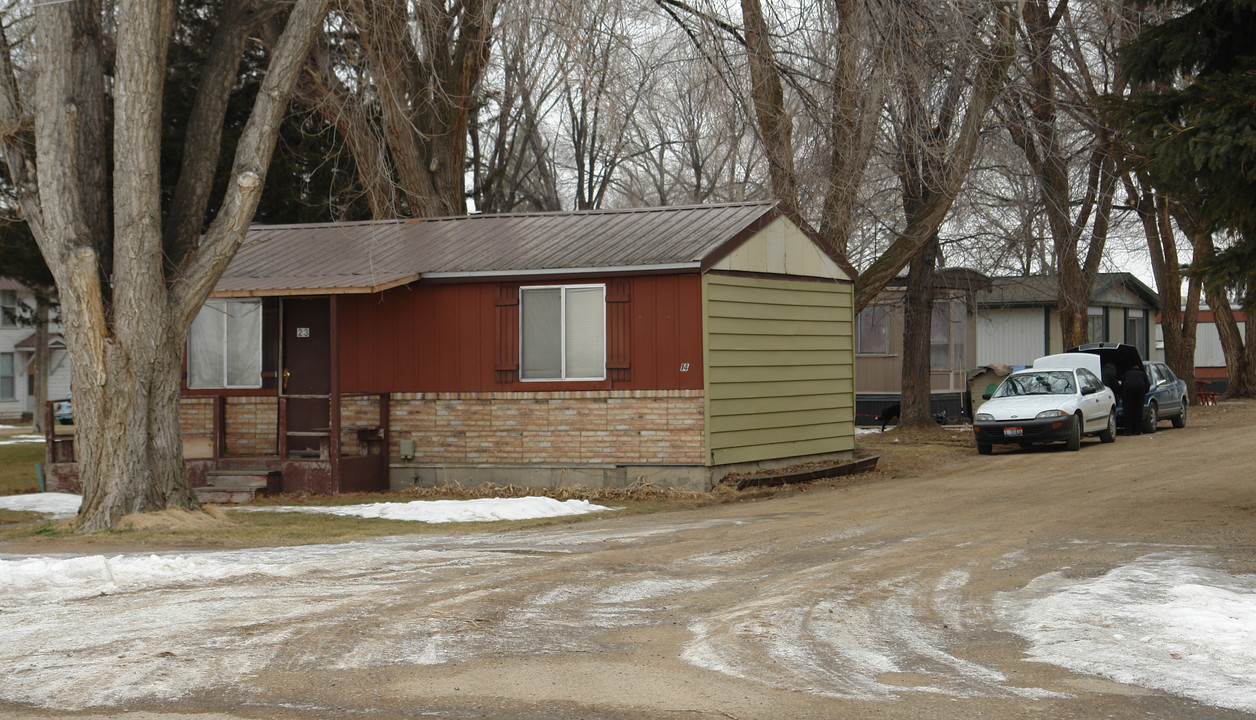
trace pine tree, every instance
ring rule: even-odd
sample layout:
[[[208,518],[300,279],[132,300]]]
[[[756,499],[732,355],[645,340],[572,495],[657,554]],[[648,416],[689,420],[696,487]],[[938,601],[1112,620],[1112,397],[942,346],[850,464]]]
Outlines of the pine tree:
[[[1232,240],[1228,248],[1187,269],[1207,281],[1243,293],[1247,310],[1256,308],[1256,191],[1256,4],[1239,0],[1196,0],[1185,3],[1186,12],[1147,27],[1123,51],[1123,63],[1139,90],[1117,104],[1116,111],[1137,154],[1133,160],[1159,188],[1192,206],[1213,231]],[[1180,3],[1151,2],[1150,6],[1183,7]]]

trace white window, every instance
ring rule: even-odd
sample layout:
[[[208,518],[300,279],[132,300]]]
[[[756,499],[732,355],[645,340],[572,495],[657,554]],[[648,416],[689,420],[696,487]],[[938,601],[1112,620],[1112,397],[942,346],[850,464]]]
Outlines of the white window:
[[[259,300],[211,300],[206,303],[192,325],[188,341],[188,388],[261,388],[262,308]]]
[[[568,286],[523,287],[520,293],[520,371],[522,380],[602,380],[606,377],[605,364],[605,285],[579,285]]]
[[[934,304],[931,325],[931,338],[930,353],[931,371],[963,371],[965,362],[966,308],[961,302],[939,301]]]
[[[1102,342],[1107,341],[1105,309],[1103,307],[1088,307],[1088,342]]]
[[[0,353],[0,399],[15,399],[15,357],[14,353]]]
[[[1126,325],[1126,333],[1124,342],[1135,347],[1143,357],[1147,357],[1147,322],[1143,309],[1130,309],[1127,314]]]
[[[0,327],[12,327],[16,326],[16,318],[17,304],[16,291],[12,290],[0,290]]]
[[[890,310],[888,305],[870,305],[858,315],[856,326],[856,354],[879,355],[889,355],[889,339],[888,335]]]

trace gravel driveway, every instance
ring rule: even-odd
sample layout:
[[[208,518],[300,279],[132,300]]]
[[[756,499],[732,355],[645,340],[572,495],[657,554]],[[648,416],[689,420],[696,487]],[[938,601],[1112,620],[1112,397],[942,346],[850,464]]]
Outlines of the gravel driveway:
[[[92,717],[162,718],[204,713],[203,718],[428,717],[574,718],[1097,717],[1245,717],[1154,681],[1037,661],[1018,614],[1050,589],[1146,563],[1175,562],[1241,579],[1256,573],[1256,402],[1193,410],[1188,428],[1085,445],[1079,453],[1052,447],[978,457],[975,449],[909,473],[885,472],[772,500],[648,516],[594,519],[572,526],[502,534],[402,537],[337,546],[163,555],[162,563],[195,567],[193,573],[138,577],[124,558],[110,562],[111,586],[0,600],[0,717]],[[65,558],[66,583],[95,561]]]

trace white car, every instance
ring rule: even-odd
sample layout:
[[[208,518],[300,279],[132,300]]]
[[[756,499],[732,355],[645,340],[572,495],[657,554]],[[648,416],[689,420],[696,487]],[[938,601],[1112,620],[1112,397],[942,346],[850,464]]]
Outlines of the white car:
[[[1116,411],[1114,394],[1100,380],[1097,356],[1080,353],[1064,353],[1038,358],[1032,368],[1018,371],[1008,376],[994,393],[983,395],[988,400],[978,408],[974,420],[974,435],[979,454],[991,454],[994,444],[1017,444],[1023,447],[1042,442],[1066,442],[1069,450],[1080,450],[1082,436],[1097,435],[1104,444],[1114,442],[1116,434]]]

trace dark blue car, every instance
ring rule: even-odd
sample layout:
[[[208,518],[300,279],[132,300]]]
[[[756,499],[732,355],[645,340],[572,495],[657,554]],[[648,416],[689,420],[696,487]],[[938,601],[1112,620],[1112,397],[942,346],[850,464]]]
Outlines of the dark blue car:
[[[1121,377],[1133,365],[1141,366],[1147,376],[1150,389],[1144,399],[1142,414],[1143,432],[1154,433],[1160,420],[1170,420],[1174,428],[1183,428],[1186,423],[1189,394],[1186,385],[1165,363],[1154,361],[1142,361],[1137,349],[1132,346],[1120,343],[1088,343],[1071,349],[1067,352],[1082,352],[1100,355],[1102,365],[1110,363],[1116,366],[1117,376]],[[1118,425],[1125,427],[1125,408],[1118,408]]]

